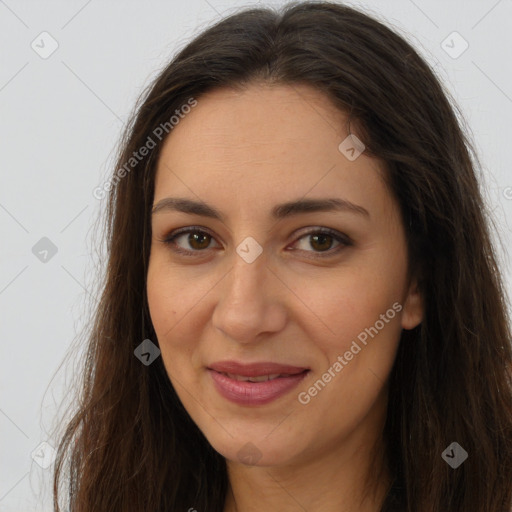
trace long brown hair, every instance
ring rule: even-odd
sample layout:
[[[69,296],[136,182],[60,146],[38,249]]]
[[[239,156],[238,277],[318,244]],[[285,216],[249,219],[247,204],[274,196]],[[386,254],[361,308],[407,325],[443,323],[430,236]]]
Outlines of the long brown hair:
[[[257,80],[283,84],[309,84],[321,91],[357,125],[368,154],[386,162],[386,179],[400,207],[407,238],[411,270],[418,278],[425,305],[424,321],[415,329],[403,332],[390,380],[389,401],[384,436],[388,463],[393,480],[381,512],[510,512],[512,506],[512,352],[505,294],[489,229],[491,218],[480,193],[478,158],[456,115],[462,116],[435,74],[408,42],[377,20],[343,4],[316,3],[292,3],[279,12],[265,8],[246,9],[219,21],[184,47],[145,91],[124,134],[108,197],[105,228],[108,256],[102,293],[89,334],[78,405],[61,438],[54,476],[55,511],[61,501],[69,512],[164,512],[190,510],[222,512],[228,484],[225,459],[213,449],[182,406],[168,378],[161,357],[147,367],[134,356],[134,350],[145,338],[157,342],[148,311],[145,286],[151,239],[150,214],[153,200],[155,169],[164,138],[161,126],[172,135],[168,119],[193,99],[200,102],[203,93],[219,87],[242,87]],[[454,441],[468,453],[468,459],[454,470],[440,455]],[[135,165],[125,166],[147,141],[150,136],[155,146]]]

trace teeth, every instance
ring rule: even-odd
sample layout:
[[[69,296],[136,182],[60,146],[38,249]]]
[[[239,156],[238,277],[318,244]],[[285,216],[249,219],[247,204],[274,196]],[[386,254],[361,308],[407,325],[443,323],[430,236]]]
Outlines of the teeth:
[[[272,380],[281,376],[285,377],[289,375],[287,374],[274,374],[251,377],[250,377],[238,375],[227,373],[222,373],[232,379],[240,381],[258,382],[262,382],[270,380]]]

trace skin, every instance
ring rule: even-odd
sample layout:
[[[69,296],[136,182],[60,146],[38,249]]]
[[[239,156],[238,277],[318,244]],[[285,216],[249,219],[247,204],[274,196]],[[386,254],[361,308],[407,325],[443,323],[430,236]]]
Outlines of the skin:
[[[224,511],[378,511],[389,481],[384,458],[380,457],[373,464],[371,447],[382,448],[381,435],[384,424],[388,395],[387,380],[395,357],[402,329],[411,329],[421,322],[424,307],[414,279],[408,279],[406,241],[397,203],[383,181],[384,163],[363,153],[351,162],[337,147],[347,137],[346,118],[322,93],[308,86],[268,85],[254,82],[244,90],[220,89],[199,97],[197,106],[176,125],[164,144],[156,174],[154,205],[166,197],[184,197],[205,202],[222,211],[224,221],[166,209],[152,215],[152,242],[147,282],[150,313],[168,375],[187,411],[215,449],[227,459],[230,486]],[[309,375],[297,388],[267,405],[242,406],[228,401],[216,392],[206,366],[219,360],[270,361],[311,368]],[[298,394],[309,389],[351,345],[364,329],[374,325],[396,301],[403,307],[321,391],[303,406],[298,400]],[[367,209],[369,216],[347,211],[303,213],[277,221],[269,214],[274,205],[303,198],[341,198]],[[196,252],[194,256],[180,255],[162,240],[172,232],[185,226],[198,226],[207,231],[206,238],[195,242],[186,234],[174,240],[176,246]],[[236,247],[250,235],[264,251],[250,264],[237,254]],[[332,238],[314,243],[314,228],[328,228],[350,237],[354,244],[346,246]],[[242,464],[237,452],[250,441],[261,458],[253,465]],[[370,469],[384,468],[365,498],[364,483]]]

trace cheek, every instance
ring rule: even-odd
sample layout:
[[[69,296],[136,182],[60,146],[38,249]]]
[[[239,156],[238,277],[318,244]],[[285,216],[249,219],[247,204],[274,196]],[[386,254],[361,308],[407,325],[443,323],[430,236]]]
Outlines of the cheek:
[[[157,253],[150,262],[147,278],[147,293],[150,316],[159,344],[164,365],[173,384],[179,382],[190,382],[195,372],[201,365],[200,352],[200,342],[203,337],[201,330],[206,325],[211,313],[207,308],[207,296],[214,286],[216,281],[212,276],[200,275],[194,272],[186,274],[183,269],[170,265],[166,258]]]
[[[320,332],[325,333],[323,344],[329,358],[348,350],[353,340],[377,323],[377,327],[391,337],[395,339],[399,332],[399,305],[393,309],[393,304],[400,302],[402,285],[400,276],[384,272],[374,266],[363,267],[340,272],[338,276],[309,288],[308,296],[304,302],[312,305],[311,309],[314,314],[307,316],[310,320],[307,329],[313,337],[318,339]],[[316,336],[314,335],[315,329],[319,329]],[[380,320],[382,315],[386,316],[384,320]],[[382,329],[382,322],[386,322]]]
[[[322,320],[329,328],[329,334],[321,337],[312,322],[308,328],[309,338],[316,341],[324,356],[315,373],[300,390],[299,403],[303,404],[312,417],[323,417],[323,425],[321,429],[327,436],[340,430],[347,431],[355,427],[378,403],[396,355],[401,333],[399,293],[393,281],[376,281],[371,273],[365,276],[361,275],[353,278],[344,277],[328,289],[318,290],[316,298]]]
[[[178,306],[175,283],[166,276],[161,273],[154,271],[154,267],[150,267],[147,279],[147,294],[149,310],[153,326],[158,336],[172,328],[176,321]]]
[[[187,349],[187,344],[180,331],[187,309],[191,310],[188,302],[194,301],[194,297],[189,290],[183,289],[183,284],[179,278],[179,273],[170,271],[160,264],[156,257],[149,265],[147,280],[147,294],[150,316],[159,344],[163,361],[166,369],[170,370],[169,365],[176,360],[174,355]]]
[[[204,279],[191,275],[185,276],[183,270],[178,267],[171,265],[159,251],[155,251],[155,254],[151,256],[147,277],[147,292],[149,309],[154,328],[157,334],[164,334],[166,338],[180,328],[181,324],[189,315],[193,315],[196,308],[207,291],[209,283],[204,283]]]

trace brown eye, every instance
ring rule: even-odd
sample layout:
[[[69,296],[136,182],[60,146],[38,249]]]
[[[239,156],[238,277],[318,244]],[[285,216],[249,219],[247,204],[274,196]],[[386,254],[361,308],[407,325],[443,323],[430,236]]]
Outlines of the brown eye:
[[[321,233],[323,234],[310,235],[311,237],[310,243],[312,247],[322,252],[331,248],[333,241],[333,237],[330,235]]]
[[[323,257],[323,253],[327,253],[326,256],[335,254],[344,248],[353,245],[352,241],[348,236],[333,230],[327,228],[312,230],[299,238],[297,243],[302,245],[299,250],[312,253],[316,256]]]
[[[311,253],[313,257],[327,257],[336,254],[346,247],[353,245],[352,241],[348,236],[328,228],[317,229],[304,233],[295,243],[304,246],[297,248],[303,252]],[[172,233],[162,241],[166,244],[171,246],[172,250],[185,255],[196,256],[212,247],[210,242],[215,241],[214,237],[203,229],[188,227]]]
[[[207,233],[199,232],[193,232],[189,233],[187,241],[193,249],[201,250],[207,248],[210,242],[211,238]]]
[[[186,228],[172,234],[163,240],[164,244],[172,245],[174,250],[178,252],[191,255],[208,249],[211,243],[214,238],[210,234],[203,230],[195,228]]]

